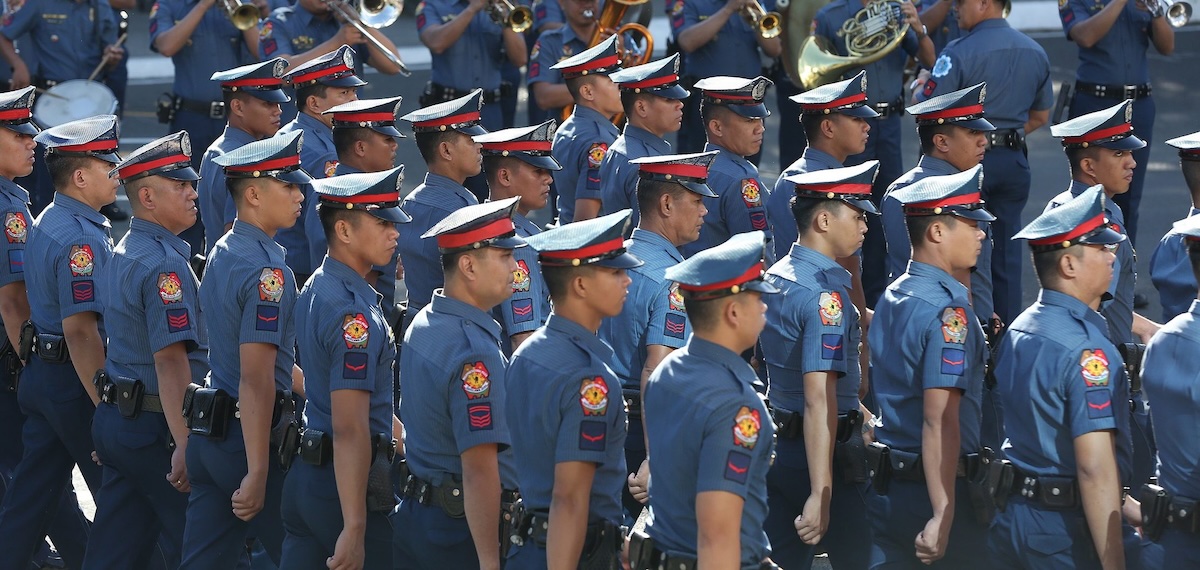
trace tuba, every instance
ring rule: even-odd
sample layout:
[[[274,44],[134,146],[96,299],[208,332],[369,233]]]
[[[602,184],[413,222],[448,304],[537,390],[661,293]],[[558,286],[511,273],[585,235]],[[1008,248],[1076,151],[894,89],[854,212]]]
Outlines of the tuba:
[[[647,63],[653,55],[653,39],[647,27],[639,21],[626,21],[627,14],[631,8],[636,8],[634,16],[640,20],[643,12],[649,14],[645,9],[650,0],[607,0],[597,20],[597,27],[588,43],[588,47],[594,47],[610,34],[629,38],[634,47],[632,50],[622,39],[617,42],[617,47],[622,59],[622,66],[627,67]]]
[[[836,81],[852,68],[865,66],[881,59],[899,47],[909,29],[898,4],[895,0],[874,0],[845,22],[836,34],[845,40],[848,56],[839,56],[826,38],[810,35],[801,42],[796,60],[796,77],[803,88],[807,90]]]

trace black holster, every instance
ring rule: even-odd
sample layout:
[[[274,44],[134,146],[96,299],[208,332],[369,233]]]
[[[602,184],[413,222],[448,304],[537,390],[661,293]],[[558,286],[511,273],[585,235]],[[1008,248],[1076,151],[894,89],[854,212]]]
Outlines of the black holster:
[[[797,412],[771,405],[770,409],[772,418],[776,428],[776,437],[780,439],[790,440],[795,439],[801,436],[803,432],[803,416]]]
[[[886,496],[889,490],[891,475],[890,448],[885,444],[875,441],[866,446],[867,467],[872,483],[872,487],[876,494]]]
[[[980,452],[966,455],[966,483],[969,503],[976,522],[985,525],[989,525],[994,517],[997,509],[996,499],[997,487],[1000,473],[1000,469],[993,469],[993,465],[996,464],[994,452],[989,448],[985,447]]]
[[[607,521],[599,521],[588,524],[587,530],[578,568],[582,570],[617,570],[620,566],[620,553],[625,539],[620,527]]]
[[[35,332],[35,328],[31,321],[26,320],[21,327],[19,341],[20,344],[17,348],[17,355],[23,362],[28,362],[32,354]]]
[[[865,483],[869,477],[869,473],[866,443],[860,435],[852,435],[844,441],[839,441],[834,444],[833,459],[834,466],[841,474],[844,482],[854,484]]]
[[[1153,541],[1157,541],[1165,530],[1169,519],[1170,495],[1163,487],[1152,484],[1144,484],[1140,491],[1140,497],[1142,520],[1142,528],[1147,538]]]
[[[157,121],[162,124],[168,124],[172,122],[179,107],[178,102],[178,98],[173,94],[163,92],[156,101],[155,113]]]
[[[0,391],[16,392],[19,382],[19,377],[24,365],[17,352],[6,334],[4,334],[3,343],[0,347]]]
[[[192,384],[186,389],[184,401],[184,411],[185,422],[189,429],[190,433],[207,437],[218,440],[223,440],[227,435],[229,422],[234,413],[234,399],[221,389],[207,388]]]
[[[391,478],[392,464],[395,456],[396,442],[390,434],[380,433],[372,436],[372,461],[369,469],[366,493],[367,508],[369,512],[388,513],[397,505],[398,501],[394,491]]]
[[[655,567],[655,558],[654,541],[646,533],[636,530],[632,530],[629,536],[629,540],[630,544],[628,557],[631,570],[647,570]]]
[[[108,401],[114,402],[121,416],[127,418],[136,418],[142,408],[143,399],[145,395],[145,386],[140,380],[126,377],[108,377],[105,369],[99,369],[94,380],[99,391],[104,389],[105,385],[110,386],[111,393]]]

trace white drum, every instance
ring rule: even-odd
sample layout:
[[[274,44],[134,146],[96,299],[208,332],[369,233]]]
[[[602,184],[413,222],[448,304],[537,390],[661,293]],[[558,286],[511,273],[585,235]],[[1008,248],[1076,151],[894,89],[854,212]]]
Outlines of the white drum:
[[[36,96],[32,114],[36,122],[44,128],[52,127],[76,120],[99,115],[114,114],[117,108],[118,102],[112,91],[104,84],[84,79],[63,81]]]

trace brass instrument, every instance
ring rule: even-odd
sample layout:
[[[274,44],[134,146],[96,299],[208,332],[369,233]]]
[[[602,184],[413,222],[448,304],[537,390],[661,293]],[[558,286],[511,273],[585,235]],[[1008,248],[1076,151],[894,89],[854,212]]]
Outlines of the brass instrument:
[[[597,21],[597,27],[588,43],[589,47],[597,45],[607,36],[616,35],[623,37],[616,43],[624,68],[649,62],[653,52],[653,39],[647,27],[641,23],[625,21],[629,9],[636,6],[640,10],[650,0],[608,0],[605,4]],[[623,39],[628,38],[635,48],[630,48]],[[637,41],[639,34],[642,41]]]
[[[403,5],[403,0],[358,0],[354,11],[349,10],[344,0],[321,0],[337,15],[348,24],[356,28],[368,42],[381,52],[390,61],[399,68],[399,73],[404,76],[410,76],[411,72],[394,52],[385,46],[365,29],[364,25],[377,29],[385,27],[393,23],[400,15]]]
[[[1192,6],[1187,2],[1181,0],[1170,4],[1167,0],[1137,0],[1139,6],[1145,9],[1154,17],[1164,16],[1171,27],[1179,28],[1187,24],[1192,15]]]
[[[238,29],[244,31],[256,26],[260,18],[260,11],[256,6],[246,0],[221,0],[221,6],[225,11],[233,25]]]
[[[817,12],[831,0],[777,0],[775,8],[783,16],[782,50],[781,61],[789,77],[794,85],[801,85],[800,76],[798,66],[800,53],[805,39],[810,33],[812,23]]]
[[[782,32],[782,16],[776,11],[767,12],[757,0],[746,6],[739,12],[748,25],[755,29],[759,36],[765,39],[770,39],[779,36]]]
[[[807,90],[836,81],[852,68],[865,66],[881,59],[899,47],[909,29],[898,2],[891,0],[874,0],[851,18],[845,21],[837,34],[844,39],[849,56],[838,56],[830,42],[825,38],[809,35],[801,45],[797,61],[797,74],[801,86]]]
[[[499,25],[509,28],[515,32],[522,33],[528,30],[533,25],[533,14],[529,7],[521,5],[514,6],[510,0],[492,0],[488,7],[488,13],[492,20]]]

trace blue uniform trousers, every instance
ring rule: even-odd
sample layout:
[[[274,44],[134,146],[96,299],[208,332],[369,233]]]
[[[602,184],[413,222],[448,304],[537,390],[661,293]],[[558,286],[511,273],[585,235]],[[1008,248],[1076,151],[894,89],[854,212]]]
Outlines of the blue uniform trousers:
[[[170,126],[171,133],[184,130],[190,134],[193,151],[191,159],[191,165],[198,173],[204,153],[214,141],[222,135],[226,124],[225,119],[215,119],[203,114],[183,109],[178,109]],[[198,218],[194,225],[180,234],[181,238],[188,242],[192,249],[192,254],[205,254],[206,250],[204,242],[203,220]]]
[[[636,473],[646,458],[645,440],[643,426],[640,418],[635,419],[629,418],[625,450],[627,470],[631,473]],[[622,488],[622,502],[624,510],[624,524],[631,527],[636,521],[645,505],[633,498],[626,483]]]
[[[156,542],[160,546],[168,568],[177,568],[180,560],[188,495],[177,491],[166,478],[171,469],[171,435],[163,414],[142,411],[134,419],[121,416],[114,404],[101,403],[96,410],[92,430],[98,453],[104,466],[104,482],[97,499],[97,517],[89,541],[84,569],[129,568],[144,568],[154,556]]]
[[[981,555],[987,547],[988,527],[976,522],[971,512],[965,478],[958,478],[956,482],[955,514],[945,557],[929,566],[919,561],[915,554],[915,540],[933,515],[925,482],[891,480],[887,497],[868,492],[867,505],[872,515],[870,519],[873,534],[869,568],[891,570],[908,568],[914,570],[935,568],[984,570],[988,567],[1012,569],[1013,565],[995,564]]]
[[[1195,568],[1200,567],[1200,535],[1188,533],[1178,529],[1168,528],[1159,539],[1158,543],[1162,548],[1162,565],[1153,567],[1168,568]],[[1145,568],[1152,568],[1148,563]]]
[[[1146,142],[1146,147],[1132,151],[1133,156],[1137,164],[1130,187],[1128,192],[1113,197],[1113,201],[1121,208],[1124,215],[1126,233],[1132,244],[1136,245],[1140,204],[1143,194],[1143,187],[1146,173],[1148,169],[1151,148],[1154,140],[1153,130],[1156,113],[1156,105],[1153,97],[1144,97],[1135,100],[1133,105],[1132,124],[1137,137]],[[1111,107],[1117,100],[1097,97],[1091,94],[1076,91],[1070,105],[1070,117],[1074,117]]]
[[[510,551],[505,566],[506,570],[546,570],[548,566],[546,549],[537,545],[535,542],[526,540],[523,545],[514,545]]]
[[[101,470],[90,458],[94,449],[90,428],[94,409],[71,363],[51,364],[33,356],[22,373],[18,394],[18,404],[27,417],[22,430],[23,456],[13,475],[0,516],[0,534],[3,538],[5,555],[0,557],[0,570],[24,570],[41,545],[59,508],[64,492],[69,488],[73,468],[77,464],[94,496],[100,490]]]
[[[421,505],[418,501],[405,497],[391,514],[393,533],[393,560],[395,570],[434,570],[479,568],[479,563],[476,551],[466,518],[451,518],[439,506]]]
[[[995,147],[986,153],[983,163],[985,173],[982,194],[988,209],[997,219],[991,223],[993,238],[992,270],[994,310],[1005,323],[1011,323],[1023,309],[1021,275],[1023,261],[1028,257],[1026,244],[1010,240],[1022,227],[1021,214],[1029,195],[1031,178],[1026,151]]]
[[[994,568],[1014,568],[1055,570],[1096,568],[1100,565],[1082,508],[1072,510],[1058,511],[1041,508],[1014,494],[1010,499],[1006,512],[998,512],[988,532],[987,546]],[[1143,568],[1142,561],[1141,540],[1130,525],[1123,523],[1122,528],[1126,569],[1139,570]]]
[[[880,164],[872,189],[872,202],[879,205],[889,185],[904,173],[901,151],[902,127],[901,115],[895,114],[885,117],[866,119],[871,128],[865,152],[847,157],[845,166],[853,166],[872,160],[879,160]],[[889,282],[886,265],[887,245],[880,216],[867,216],[868,230],[861,250],[862,280],[867,306],[873,308]]]
[[[286,534],[280,568],[325,570],[327,558],[333,555],[343,526],[343,521],[333,465],[317,466],[304,463],[297,458],[284,480],[282,516]],[[392,529],[386,514],[368,512],[365,536],[365,553],[364,570],[392,570]]]
[[[272,455],[269,465],[263,509],[248,523],[237,518],[232,512],[231,499],[247,473],[245,449],[240,421],[231,419],[225,440],[220,441],[201,436],[190,437],[187,453],[187,465],[191,487],[188,503],[181,570],[205,570],[213,568],[233,568],[246,551],[246,538],[251,535],[259,540],[272,562],[279,564],[284,533],[281,518],[281,498],[284,472]]]

